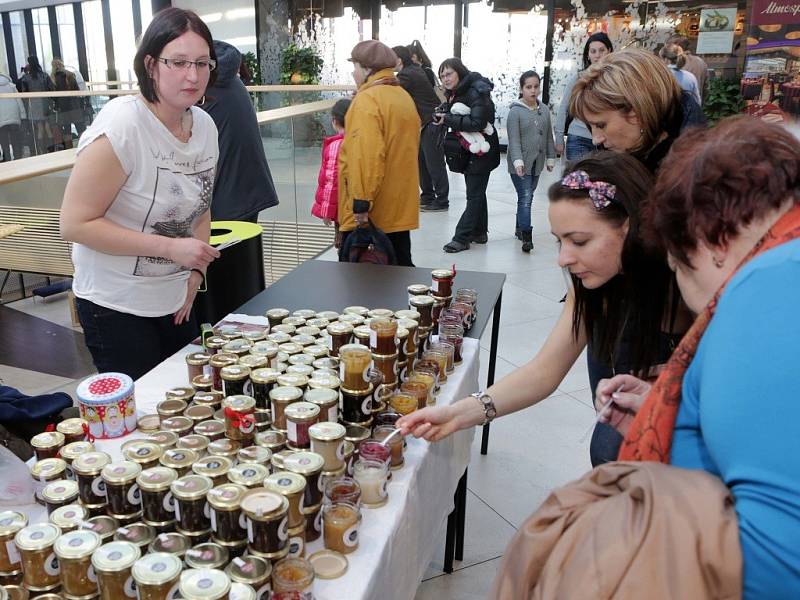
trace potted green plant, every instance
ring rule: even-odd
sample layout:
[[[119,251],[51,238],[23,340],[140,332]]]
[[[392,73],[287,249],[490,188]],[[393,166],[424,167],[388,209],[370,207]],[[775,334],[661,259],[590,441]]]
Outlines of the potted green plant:
[[[741,112],[746,106],[741,94],[741,81],[731,78],[715,78],[709,80],[707,91],[703,106],[703,110],[709,124],[713,124],[724,118]]]
[[[283,52],[281,67],[281,84],[318,84],[323,65],[323,60],[313,47],[301,47],[293,42]]]

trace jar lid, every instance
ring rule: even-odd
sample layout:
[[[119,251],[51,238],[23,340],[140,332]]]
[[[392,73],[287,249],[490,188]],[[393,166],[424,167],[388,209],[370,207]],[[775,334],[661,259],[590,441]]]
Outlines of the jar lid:
[[[186,409],[183,415],[194,421],[201,421],[213,418],[214,409],[210,406],[201,404],[193,405]]]
[[[266,478],[264,482],[264,488],[285,495],[291,495],[303,492],[306,486],[306,481],[304,476],[290,471],[279,471]]]
[[[60,452],[62,459],[67,460],[72,460],[81,454],[94,451],[94,446],[92,443],[85,441],[77,441],[68,444],[63,447]]]
[[[157,535],[149,547],[149,552],[167,552],[181,557],[190,546],[190,543],[186,536],[176,532],[170,532],[168,533],[161,533]]]
[[[278,330],[278,328],[290,329],[293,333],[294,329],[294,326],[278,325],[273,332],[268,335],[268,340],[273,342],[279,345],[280,344],[287,343],[291,339],[291,335],[286,331],[282,330]]]
[[[421,315],[418,311],[411,309],[405,309],[403,310],[399,310],[394,313],[394,315],[399,321],[407,321],[409,320],[417,323],[421,317]],[[402,322],[398,324],[402,326]]]
[[[102,542],[100,535],[93,531],[81,529],[62,534],[56,541],[54,547],[54,552],[59,559],[81,559],[91,556],[100,546]]]
[[[176,445],[177,448],[193,450],[197,452],[204,452],[211,441],[206,436],[199,434],[191,434],[181,437],[178,441]]]
[[[223,367],[220,372],[222,379],[226,381],[238,381],[246,379],[250,376],[250,368],[240,364],[236,364]]]
[[[213,508],[223,510],[231,510],[239,508],[241,500],[248,489],[243,486],[235,483],[226,483],[217,486],[210,490],[207,498],[209,503]]]
[[[370,431],[368,428],[358,425],[350,425],[346,427],[346,431],[345,438],[353,443],[353,444],[358,445],[362,441],[370,437]]]
[[[228,353],[239,355],[240,354],[249,352],[252,346],[251,342],[243,338],[236,338],[238,339],[233,339],[228,342],[223,346],[222,351]]]
[[[285,409],[286,418],[294,421],[305,422],[314,420],[318,418],[320,413],[320,408],[314,403],[298,401],[288,405]]]
[[[408,337],[409,333],[410,333],[408,329],[400,326],[399,325],[396,333],[396,337],[401,340],[402,340]]]
[[[207,456],[202,458],[193,464],[192,469],[195,474],[202,475],[209,477],[214,478],[224,475],[232,466],[232,460],[223,456]]]
[[[331,550],[324,549],[316,552],[309,556],[308,560],[314,568],[315,575],[321,579],[335,579],[342,576],[347,570],[348,566],[348,561],[344,554]]]
[[[61,534],[60,528],[51,523],[37,523],[25,527],[21,529],[16,533],[14,541],[17,547],[22,550],[33,551],[41,550],[52,546]]]
[[[214,368],[218,368],[220,369],[226,366],[237,364],[238,360],[238,355],[230,353],[225,352],[221,352],[212,356],[210,360],[210,365]]]
[[[200,366],[207,364],[211,357],[211,355],[205,352],[194,352],[186,355],[185,359],[187,364],[191,365]]]
[[[309,354],[305,353],[301,353],[290,356],[288,361],[290,365],[293,365],[311,366],[315,358]]]
[[[153,442],[142,440],[135,440],[127,443],[122,450],[123,456],[128,460],[139,463],[148,463],[157,460],[161,455],[162,451],[161,447]]]
[[[13,535],[26,526],[28,521],[26,515],[15,511],[8,510],[0,512],[0,536],[8,536]]]
[[[62,476],[66,470],[66,462],[60,458],[49,458],[36,462],[30,469],[33,478],[42,481],[48,480],[58,476]]]
[[[296,333],[297,335],[308,336],[315,338],[320,335],[321,331],[320,327],[312,325],[307,322],[305,326],[299,327],[297,328]],[[327,326],[327,320],[326,323]]]
[[[118,572],[130,569],[133,565],[141,556],[141,552],[138,546],[128,541],[114,541],[102,545],[92,556],[92,565],[96,571],[105,572]]]
[[[139,418],[137,422],[137,426],[138,430],[142,433],[150,433],[158,431],[160,427],[160,419],[159,415],[155,414],[156,415],[146,415]]]
[[[294,342],[287,342],[279,345],[279,351],[283,351],[289,355],[296,354],[302,352],[303,348],[301,344]]]
[[[252,343],[264,340],[267,333],[267,329],[259,329],[255,330],[242,331],[242,338]]]
[[[173,470],[169,468],[161,466],[157,466],[145,470],[140,473],[136,480],[141,490],[148,492],[156,492],[168,489],[173,481],[177,478],[177,473]]]
[[[286,374],[294,374],[303,376],[307,378],[307,379],[311,377],[315,369],[311,365],[301,364],[290,364],[286,370]],[[303,356],[301,355],[295,355],[298,356]]]
[[[227,477],[231,482],[245,486],[250,487],[261,484],[265,478],[269,475],[269,470],[263,465],[256,463],[242,463],[233,466],[227,473]]]
[[[280,448],[286,444],[286,435],[281,432],[273,430],[264,431],[256,433],[255,440],[256,445],[270,449],[274,452],[273,448]]]
[[[199,423],[194,426],[194,433],[205,436],[212,436],[220,434],[225,431],[225,424],[215,419],[211,419]]]
[[[81,524],[81,529],[92,531],[104,539],[113,535],[117,530],[119,525],[116,519],[106,515],[101,515],[91,518]]]
[[[208,492],[213,486],[212,480],[206,476],[194,474],[190,474],[179,478],[170,484],[170,489],[175,497],[180,500],[190,501],[205,497]]]
[[[338,370],[326,368],[315,369],[309,381],[309,388],[329,387],[332,389],[338,388],[340,382],[338,378]],[[325,379],[329,377],[333,377],[336,384],[335,386],[326,385],[320,386],[318,379]]]
[[[298,400],[303,396],[303,390],[293,385],[285,385],[281,384],[281,385],[270,390],[269,395],[271,400],[279,402],[290,402]],[[283,374],[277,379],[280,379],[288,376]],[[290,374],[289,377],[301,377],[306,378],[302,376],[295,376]]]
[[[283,470],[284,461],[286,457],[290,455],[299,451],[299,450],[291,448],[287,448],[273,454],[271,458],[271,463],[273,467],[273,471],[276,470]]]
[[[133,381],[127,374],[113,373],[103,373],[91,376],[83,380],[79,385],[76,391],[79,401],[84,404],[95,405],[112,404],[125,399],[132,395],[134,387]]]
[[[325,387],[313,388],[306,391],[303,398],[306,403],[312,403],[319,406],[326,406],[338,401],[339,394],[333,389]]]
[[[111,484],[124,484],[135,481],[142,470],[140,465],[131,461],[121,461],[108,464],[102,470],[101,474],[104,481]]]
[[[56,429],[59,432],[66,435],[76,435],[84,433],[84,425],[88,424],[84,419],[75,417],[66,419],[57,424]]]
[[[181,573],[179,588],[180,596],[187,600],[214,600],[228,595],[231,585],[229,578],[222,571],[211,569],[190,569]]]
[[[251,380],[255,383],[266,384],[275,383],[280,373],[280,372],[274,369],[264,367],[251,371]]]
[[[377,308],[369,311],[367,315],[371,318],[392,318],[394,315],[394,311],[388,309],[382,308]]]
[[[175,387],[168,389],[165,393],[165,397],[167,400],[172,399],[177,399],[185,401],[190,401],[194,394],[194,389],[191,387],[182,387]]]
[[[273,491],[262,489],[249,490],[242,498],[240,505],[242,510],[249,518],[259,521],[265,521],[272,520],[285,514],[289,508],[288,500],[282,495]]]
[[[161,401],[156,405],[156,409],[159,415],[176,416],[180,415],[188,407],[187,402],[179,398],[170,398]]]
[[[190,418],[183,416],[172,416],[162,420],[161,425],[162,430],[178,432],[183,432],[192,428],[193,422]]]
[[[329,325],[326,330],[329,334],[334,335],[342,335],[352,333],[354,328],[352,324],[343,321],[339,321]]]
[[[256,592],[250,585],[238,582],[232,582],[228,596],[229,600],[256,600],[257,597]]]
[[[174,448],[166,450],[160,459],[160,462],[163,466],[175,469],[180,469],[190,467],[199,457],[195,450]]]
[[[284,319],[284,322],[272,328],[272,333],[270,339],[279,343],[286,343],[284,342],[278,342],[278,334],[284,334],[290,337],[295,334],[296,330],[296,325],[290,323],[286,323]],[[301,325],[305,323],[303,322]]]
[[[290,325],[296,328],[305,325],[306,319],[302,317],[296,316],[291,316],[283,319],[281,325]]]
[[[367,325],[361,325],[354,328],[354,335],[358,338],[370,339],[372,329]]]
[[[78,493],[78,485],[76,481],[63,479],[54,481],[46,485],[42,492],[42,496],[47,503],[58,504],[63,503],[76,497]]]
[[[329,351],[327,346],[317,343],[304,347],[303,352],[304,355],[308,355],[312,357],[312,359],[316,360],[327,356]]]
[[[240,463],[255,463],[262,464],[267,463],[271,460],[272,453],[268,448],[256,445],[248,447],[238,450],[237,457]]]
[[[256,404],[255,399],[250,396],[244,395],[233,395],[227,397],[223,402],[223,408],[230,408],[238,412],[253,411]]]
[[[420,307],[432,307],[435,301],[432,296],[424,295],[415,295],[410,298],[409,303],[411,306]]]
[[[237,453],[241,446],[239,442],[225,438],[217,440],[210,443],[207,449],[209,454],[219,456],[233,456]]]
[[[57,447],[64,445],[65,437],[63,433],[56,431],[46,432],[40,433],[32,437],[29,444],[34,448],[40,448],[44,449]]]
[[[273,308],[266,311],[265,316],[268,318],[278,319],[278,318],[282,319],[290,315],[290,310],[283,308]]]
[[[138,585],[150,585],[152,586],[161,585],[171,581],[179,575],[182,569],[182,563],[180,559],[171,553],[161,552],[156,552],[146,555],[136,561],[132,568],[132,574],[135,580]]]
[[[368,314],[369,310],[367,307],[356,305],[351,306],[343,308],[343,314],[355,314],[364,317]]]
[[[73,529],[78,527],[89,516],[86,508],[78,504],[68,504],[70,505],[61,506],[55,509],[49,516],[49,521],[62,529]]]
[[[292,317],[299,317],[304,319],[308,319],[315,318],[317,314],[317,312],[311,309],[299,309],[292,312]]]
[[[175,432],[169,431],[158,431],[148,436],[147,440],[155,443],[164,449],[169,448],[175,445],[179,438]]]
[[[154,540],[156,533],[155,528],[144,523],[138,522],[118,528],[115,534],[114,539],[118,541],[123,541],[130,542],[140,547],[146,547]]]
[[[226,343],[227,343],[227,339],[219,335],[215,335],[206,339],[204,344],[206,348],[218,350]]]
[[[185,557],[186,565],[191,568],[198,569],[202,568],[213,569],[221,569],[228,563],[229,557],[229,550],[220,545],[215,543],[203,543],[195,546],[187,551]]]
[[[315,474],[321,472],[324,465],[324,458],[317,453],[305,451],[301,451],[292,454],[284,459],[284,469],[288,471],[306,476],[310,476]]]
[[[338,322],[347,323],[354,327],[360,325],[364,323],[365,319],[363,316],[356,314],[350,313],[348,314],[344,314],[339,317]]]
[[[339,423],[327,422],[322,422],[312,425],[309,429],[309,434],[311,438],[322,441],[334,441],[344,438],[346,431],[345,427]]]
[[[340,386],[341,382],[338,376],[332,375],[315,375],[308,381],[308,387],[313,389],[326,388],[335,390]]]
[[[317,318],[322,318],[327,319],[330,321],[334,321],[339,318],[339,314],[335,311],[318,311],[317,314]]]
[[[265,339],[258,342],[254,343],[250,351],[251,355],[263,355],[272,358],[278,353],[278,343],[275,342],[269,339]]]
[[[316,339],[313,335],[305,334],[300,334],[298,333],[291,338],[291,342],[300,346],[305,347],[311,345],[315,343]],[[302,352],[302,347],[300,351]]]
[[[251,374],[253,369],[263,368],[268,366],[269,362],[269,358],[265,355],[253,354],[243,356],[239,360],[239,365],[251,369]]]
[[[262,558],[255,556],[235,557],[226,568],[225,571],[233,582],[237,582],[258,587],[271,577],[272,567],[270,562]]]
[[[107,453],[98,451],[83,453],[72,462],[72,467],[75,472],[80,475],[95,475],[100,473],[104,467],[111,462],[111,458]]]

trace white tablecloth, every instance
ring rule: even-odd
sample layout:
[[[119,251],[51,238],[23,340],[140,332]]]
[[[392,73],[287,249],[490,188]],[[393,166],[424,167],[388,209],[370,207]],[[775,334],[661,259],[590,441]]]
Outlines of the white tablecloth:
[[[408,439],[403,468],[394,472],[388,487],[389,503],[377,509],[364,508],[358,550],[348,555],[349,567],[344,576],[334,580],[316,580],[313,593],[318,600],[412,599],[443,533],[443,522],[453,507],[453,496],[459,479],[468,465],[474,429],[457,433],[434,445],[412,438]],[[187,370],[184,358],[187,353],[198,350],[197,346],[189,345],[160,364],[134,383],[138,415],[153,414],[157,403],[164,398],[164,391],[171,387],[187,385]],[[463,346],[463,360],[442,388],[437,399],[437,404],[448,404],[478,390],[479,364],[479,341],[465,338]],[[96,448],[108,453],[116,460],[121,458],[120,449],[123,443],[143,435],[135,432],[122,438],[95,441]],[[17,508],[28,514],[30,522],[46,520],[46,513],[42,507],[36,505]],[[266,323],[265,318],[234,314],[226,319],[243,322]],[[306,556],[324,547],[321,539],[307,545]]]

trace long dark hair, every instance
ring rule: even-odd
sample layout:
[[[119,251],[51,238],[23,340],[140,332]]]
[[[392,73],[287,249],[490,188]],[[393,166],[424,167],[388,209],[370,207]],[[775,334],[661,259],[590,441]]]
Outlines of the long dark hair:
[[[430,59],[424,50],[419,40],[415,40],[407,47],[411,55],[416,54],[418,58],[424,67],[432,68],[432,63]]]
[[[27,71],[31,76],[35,78],[42,74],[43,74],[43,70],[39,62],[38,58],[34,55],[28,57],[27,62]]]
[[[613,52],[613,46],[611,41],[607,34],[603,32],[596,32],[589,37],[584,45],[583,56],[583,64],[584,70],[590,66],[589,55],[590,44],[594,42],[600,42],[605,45],[609,52]]]
[[[672,323],[677,305],[677,297],[673,274],[669,267],[664,253],[646,246],[640,232],[643,205],[653,184],[653,176],[638,160],[628,154],[605,151],[593,153],[567,166],[564,175],[577,171],[585,171],[592,182],[602,181],[616,186],[615,199],[608,206],[597,211],[600,216],[616,227],[621,227],[627,219],[628,229],[621,255],[621,272],[599,288],[589,289],[582,286],[578,278],[571,276],[575,293],[575,309],[572,326],[576,339],[582,326],[592,343],[593,354],[599,361],[608,362],[622,338],[623,329],[631,343],[631,364],[633,373],[642,376],[656,363],[661,335],[665,322]],[[548,193],[550,202],[567,201],[591,203],[587,190],[577,190],[566,187],[559,180],[550,187]]]

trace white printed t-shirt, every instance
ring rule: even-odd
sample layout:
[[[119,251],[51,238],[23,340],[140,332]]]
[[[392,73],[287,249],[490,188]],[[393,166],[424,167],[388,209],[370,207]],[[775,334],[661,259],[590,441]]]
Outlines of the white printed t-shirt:
[[[105,214],[106,218],[125,228],[174,238],[192,237],[196,220],[210,208],[218,153],[218,133],[212,118],[200,108],[192,107],[192,136],[186,144],[178,140],[148,108],[141,97],[135,95],[115,98],[107,103],[80,138],[78,154],[101,135],[108,139],[128,178]],[[76,296],[118,311],[145,317],[165,316],[175,312],[184,304],[190,271],[166,258],[141,256],[116,256],[96,251],[75,242],[72,253],[74,268],[73,292]]]

